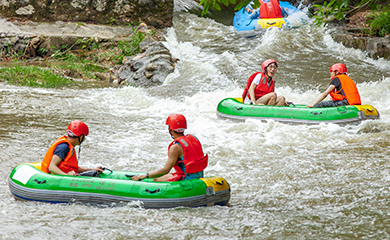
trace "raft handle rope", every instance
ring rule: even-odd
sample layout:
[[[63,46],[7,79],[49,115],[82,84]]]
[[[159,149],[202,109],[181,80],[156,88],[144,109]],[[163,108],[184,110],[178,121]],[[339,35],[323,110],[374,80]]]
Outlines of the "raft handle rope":
[[[236,110],[242,110],[244,108],[242,107],[235,107]]]
[[[372,108],[370,109],[366,108],[367,111],[372,112],[373,112],[374,109]]]
[[[113,172],[112,170],[106,167],[103,167],[102,170],[105,171],[106,170],[110,172],[111,175]]]
[[[131,178],[136,175],[125,174],[126,177]]]
[[[310,112],[314,115],[317,115],[322,114],[322,110],[321,112],[312,112],[314,111]]]
[[[220,182],[216,181],[215,183],[219,185],[224,185],[224,181],[223,180]]]
[[[252,19],[245,25],[247,26],[251,24],[254,19]]]
[[[38,181],[40,180],[35,179],[34,181],[39,184],[47,183],[46,182],[46,180]]]
[[[161,189],[157,189],[153,191],[148,190],[150,189],[145,189],[146,192],[153,194],[161,191],[159,190]]]
[[[293,105],[295,108],[295,104],[294,103],[289,101],[289,102],[286,103],[289,105]]]

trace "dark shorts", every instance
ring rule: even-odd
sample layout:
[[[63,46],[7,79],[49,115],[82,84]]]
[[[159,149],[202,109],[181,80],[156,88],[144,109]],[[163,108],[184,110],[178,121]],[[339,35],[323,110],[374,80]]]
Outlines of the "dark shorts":
[[[83,176],[96,177],[100,177],[100,173],[94,170],[89,170],[91,171],[86,171],[78,174],[77,176]]]
[[[333,107],[349,105],[348,101],[345,99],[340,101],[336,101],[330,100],[332,101],[323,101],[315,105],[314,108],[318,108]]]

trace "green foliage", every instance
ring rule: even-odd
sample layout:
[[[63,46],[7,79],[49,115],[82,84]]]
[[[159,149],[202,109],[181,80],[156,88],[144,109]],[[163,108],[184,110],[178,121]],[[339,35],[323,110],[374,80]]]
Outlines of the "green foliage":
[[[370,31],[371,35],[382,37],[383,37],[390,34],[390,11],[389,6],[385,7],[381,12],[377,13],[373,13],[370,17],[374,18],[367,21],[369,23],[371,28]]]
[[[69,47],[68,43],[67,45],[64,45],[60,46],[60,49],[56,50],[51,56],[52,59],[61,60],[77,61],[78,59],[75,55],[71,53],[71,50],[73,46]],[[52,48],[55,49],[55,47]]]
[[[250,2],[254,2],[253,3],[251,6],[255,9],[259,7],[260,6],[260,2],[255,0],[256,1],[251,0],[247,1],[249,0],[238,3],[235,7],[234,10],[237,11],[248,5]]]
[[[82,45],[82,49],[85,50],[95,50],[99,48],[100,47],[100,43],[98,38],[94,37],[89,38],[79,39],[80,40],[76,41],[75,45]]]
[[[224,4],[225,6],[229,6],[229,4],[236,4],[236,0],[201,0],[201,1],[198,6],[203,5],[203,7],[202,16],[203,16],[207,14],[210,7],[211,5],[212,7],[212,9],[217,9],[215,10],[221,11],[221,7],[220,4]],[[244,6],[248,4],[248,3],[252,1],[253,0],[245,0],[243,1],[247,3],[245,4],[242,5]],[[240,4],[242,4],[241,2]]]
[[[92,38],[86,38],[77,40],[73,45],[69,46],[68,44],[60,46],[60,49],[57,49],[50,57],[53,59],[59,60],[76,61],[82,61],[79,57],[75,56],[71,51],[72,50],[74,46],[81,45],[82,50],[94,50],[99,49],[99,40],[96,38],[90,37]],[[42,52],[44,52],[44,49],[42,49]]]
[[[317,27],[322,25],[322,24],[326,25],[330,22],[334,20],[341,20],[345,19],[346,15],[367,6],[374,10],[378,10],[381,4],[377,4],[384,1],[382,0],[360,0],[360,2],[357,0],[351,0],[354,7],[350,10],[351,5],[349,5],[349,0],[331,0],[329,3],[325,1],[322,5],[314,4],[313,7],[317,9],[314,13],[315,22],[314,22]],[[386,23],[381,23],[378,21],[374,23],[374,27],[378,26],[379,30],[375,30],[376,33],[381,32],[386,28]],[[381,19],[386,20],[386,14],[384,14]]]
[[[121,64],[125,56],[131,56],[139,53],[141,49],[139,45],[145,38],[145,34],[141,32],[136,31],[134,27],[133,30],[134,33],[129,41],[123,40],[118,41],[117,47],[120,49],[121,53],[119,56],[115,57],[115,59],[117,64]]]
[[[35,87],[55,88],[71,85],[72,81],[63,77],[56,75],[52,71],[38,67],[34,66],[17,66],[11,67],[0,67],[0,81],[5,81],[10,84]]]
[[[326,25],[329,22],[335,20],[340,20],[344,19],[347,12],[350,8],[348,6],[348,0],[331,0],[329,3],[325,1],[322,6],[314,3],[313,7],[317,9],[314,14],[315,21],[314,22],[317,27],[322,25],[322,24]]]
[[[91,79],[95,78],[94,72],[103,72],[107,69],[98,65],[91,63],[88,59],[81,64],[78,62],[71,62],[63,64],[60,64],[56,65],[56,68],[64,70],[62,71],[69,73],[66,75],[76,78]]]
[[[45,50],[47,49],[42,48],[38,49],[37,53],[40,55],[44,55],[49,51]]]
[[[13,44],[12,41],[8,41],[10,42],[3,42],[2,45],[4,46],[5,50],[3,53],[3,56],[9,59],[16,61],[19,59],[22,59],[24,55],[24,48],[19,49],[19,51],[16,51],[12,49]],[[15,37],[11,38],[14,39]],[[24,41],[26,41],[25,39]],[[1,47],[1,43],[0,45]]]

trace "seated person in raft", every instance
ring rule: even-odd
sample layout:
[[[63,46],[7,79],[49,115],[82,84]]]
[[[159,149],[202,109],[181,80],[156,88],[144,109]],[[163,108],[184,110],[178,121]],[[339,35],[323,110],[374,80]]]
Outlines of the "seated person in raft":
[[[197,138],[190,134],[184,135],[184,131],[187,127],[187,123],[185,117],[181,114],[171,114],[166,121],[166,126],[167,124],[169,133],[174,140],[168,147],[168,159],[164,167],[155,171],[140,175],[136,175],[132,177],[132,180],[141,180],[147,178],[153,178],[153,181],[159,182],[189,180],[198,178],[202,178],[204,174],[203,171],[207,166],[208,162],[208,155],[204,155],[201,144]],[[169,173],[173,167],[177,171],[174,173]]]
[[[80,145],[79,152],[80,155],[81,144],[89,133],[89,129],[87,125],[83,122],[78,120],[73,120],[69,125],[67,129],[67,134],[57,139],[50,147],[45,155],[44,159],[41,163],[41,169],[43,172],[60,175],[83,176],[100,177],[99,173],[103,171],[103,167],[100,167],[93,169],[79,167],[76,153],[75,146]]]
[[[249,3],[246,8],[246,12],[250,13],[249,18],[250,19],[256,19],[260,18],[262,19],[277,18],[281,18],[288,17],[287,9],[281,8],[278,0],[259,0],[260,4],[260,7],[255,9],[254,10],[252,6],[253,2]]]
[[[244,103],[248,104],[259,105],[273,105],[280,106],[289,105],[284,96],[277,96],[274,90],[275,81],[273,78],[277,71],[277,63],[274,59],[269,59],[264,61],[261,66],[262,72],[257,72],[251,75],[248,80],[242,96]]]
[[[355,83],[347,74],[347,69],[345,65],[341,63],[338,63],[331,66],[330,70],[330,77],[331,77],[329,86],[317,99],[312,105],[307,105],[307,107],[321,108],[326,107],[334,107],[348,105],[361,105],[361,98]],[[329,93],[332,99],[333,100],[327,101],[321,101],[328,96]]]

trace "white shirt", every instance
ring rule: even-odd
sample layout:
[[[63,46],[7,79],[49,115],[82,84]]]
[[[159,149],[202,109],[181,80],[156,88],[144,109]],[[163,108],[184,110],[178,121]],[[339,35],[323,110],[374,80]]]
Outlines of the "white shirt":
[[[258,86],[261,79],[262,75],[261,73],[260,73],[256,75],[251,84],[251,85],[254,84],[257,86],[257,84]],[[246,104],[250,104],[251,102],[251,101],[248,97],[248,95],[247,95],[244,100],[245,105]],[[268,83],[268,86],[270,86],[271,82],[272,81],[266,83]],[[249,89],[248,90],[249,92]]]

